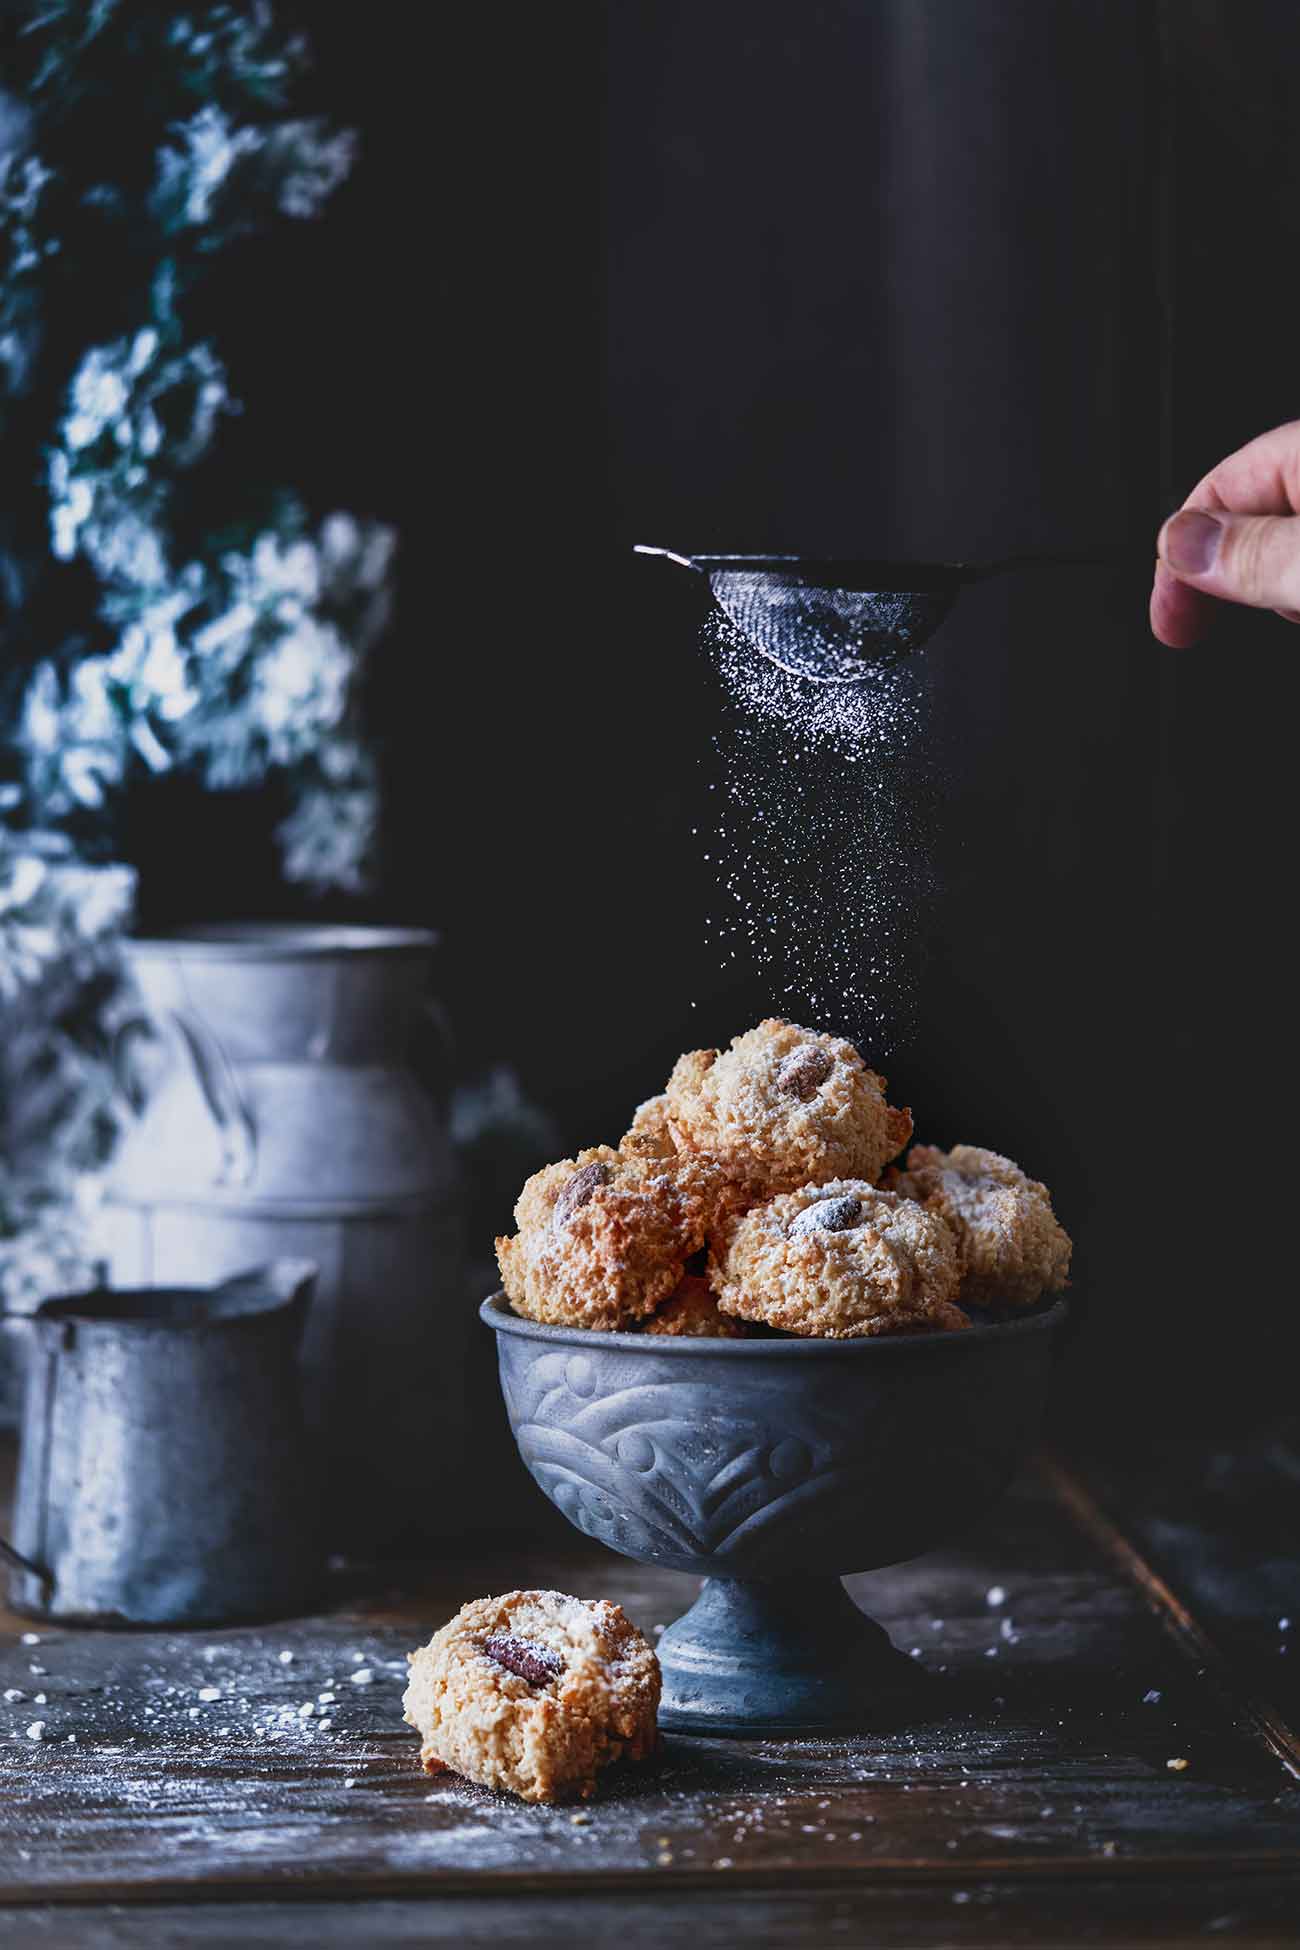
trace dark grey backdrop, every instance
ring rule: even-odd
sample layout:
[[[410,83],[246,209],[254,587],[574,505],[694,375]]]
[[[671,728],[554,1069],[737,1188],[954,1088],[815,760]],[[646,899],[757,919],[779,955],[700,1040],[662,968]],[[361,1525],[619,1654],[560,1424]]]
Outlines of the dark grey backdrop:
[[[1285,0],[577,0],[565,7],[443,7],[431,64],[404,7],[379,7],[362,41],[354,9],[313,10],[324,91],[363,127],[366,161],[340,204],[317,344],[295,363],[303,454],[342,498],[392,512],[405,527],[401,636],[379,688],[393,805],[387,904],[446,928],[442,982],[467,1054],[511,1059],[575,1144],[611,1138],[683,1044],[729,1035],[770,1006],[759,974],[721,970],[700,939],[713,884],[688,829],[698,821],[720,701],[695,643],[700,591],[630,560],[631,541],[966,555],[1144,537],[1219,454],[1300,408],[1296,326],[1300,10]],[[1092,1320],[1071,1373],[1087,1417],[1196,1415],[1286,1395],[1291,1291],[1295,633],[1273,618],[1229,618],[1211,649],[1174,657],[1149,639],[1141,574],[995,584],[971,595],[927,657],[941,888],[916,970],[918,1033],[885,1067],[928,1133],[1003,1147],[1050,1182],[1079,1245],[1077,1291]]]

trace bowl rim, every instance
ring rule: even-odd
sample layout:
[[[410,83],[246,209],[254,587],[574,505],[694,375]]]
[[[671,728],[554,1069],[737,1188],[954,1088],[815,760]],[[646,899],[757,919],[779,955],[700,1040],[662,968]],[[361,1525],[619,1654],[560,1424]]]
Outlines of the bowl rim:
[[[1059,1295],[1048,1308],[995,1322],[973,1323],[961,1333],[901,1334],[842,1338],[808,1337],[781,1339],[654,1335],[543,1324],[513,1313],[503,1291],[497,1290],[480,1304],[479,1318],[492,1331],[579,1349],[608,1348],[614,1351],[684,1357],[691,1354],[754,1360],[840,1356],[852,1352],[874,1359],[887,1358],[891,1352],[962,1347],[1060,1328],[1069,1312],[1069,1299]]]

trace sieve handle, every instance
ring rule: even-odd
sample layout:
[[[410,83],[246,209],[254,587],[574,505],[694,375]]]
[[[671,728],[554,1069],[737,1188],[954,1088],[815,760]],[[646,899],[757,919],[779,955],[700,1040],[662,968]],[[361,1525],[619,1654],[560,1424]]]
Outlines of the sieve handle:
[[[861,558],[827,558],[795,554],[686,554],[664,547],[634,544],[633,553],[665,559],[709,577],[716,572],[792,575],[817,587],[841,586],[850,590],[890,590],[926,592],[984,580],[1002,574],[1040,569],[1118,567],[1150,561],[1149,543],[1064,551],[1024,552],[986,562],[885,560]]]
[[[681,566],[703,573],[699,564],[692,558],[669,549],[650,545],[635,544],[632,552],[643,555],[664,558],[674,562]]]
[[[986,563],[951,564],[958,580],[964,583],[980,581],[1003,574],[1042,569],[1073,568],[1114,568],[1149,563],[1152,553],[1150,544],[1137,545],[1123,545],[1074,551],[1028,552],[1010,556]]]

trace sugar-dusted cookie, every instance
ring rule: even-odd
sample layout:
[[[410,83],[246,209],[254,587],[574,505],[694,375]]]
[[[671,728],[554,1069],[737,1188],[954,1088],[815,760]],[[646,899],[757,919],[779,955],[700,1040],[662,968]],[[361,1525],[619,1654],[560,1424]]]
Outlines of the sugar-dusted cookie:
[[[687,1204],[691,1222],[703,1245],[726,1221],[755,1202],[756,1194],[752,1186],[729,1172],[724,1161],[675,1140],[669,1120],[667,1095],[660,1095],[638,1105],[630,1128],[618,1145],[621,1156],[659,1165],[673,1176]]]
[[[642,1102],[635,1111],[632,1122],[618,1149],[625,1155],[651,1161],[676,1163],[679,1154],[669,1126],[667,1114],[667,1097],[662,1094]]]
[[[688,1051],[676,1064],[665,1091],[664,1118],[677,1149],[714,1159],[732,1181],[748,1188],[748,1202],[843,1177],[874,1183],[886,1163],[904,1146],[912,1130],[911,1112],[887,1104],[884,1079],[869,1068],[851,1042],[773,1018],[733,1040],[727,1051]]]
[[[1070,1238],[1055,1218],[1048,1189],[1002,1155],[961,1143],[948,1152],[929,1146],[913,1146],[902,1169],[890,1174],[892,1188],[947,1220],[957,1239],[962,1279],[959,1299],[993,1310],[1030,1306],[1045,1294],[1060,1291],[1067,1283],[1072,1247]]]
[[[686,1260],[704,1242],[704,1216],[693,1207],[690,1193],[663,1162],[629,1157],[602,1145],[543,1169],[526,1182],[515,1209],[518,1235],[495,1241],[504,1289],[516,1313],[544,1322],[610,1330],[631,1326],[671,1294],[681,1279]]]
[[[912,1202],[858,1180],[841,1180],[784,1194],[733,1221],[716,1244],[710,1259],[709,1279],[722,1311],[802,1335],[835,1338],[966,1328],[968,1322],[954,1302],[959,1280],[956,1239],[943,1219]]]
[[[430,1774],[448,1768],[484,1785],[537,1803],[590,1796],[600,1770],[620,1759],[646,1759],[656,1748],[660,1674],[656,1654],[618,1605],[602,1600],[586,1602],[555,1591],[524,1590],[469,1602],[410,1659],[410,1677],[403,1701],[405,1718],[421,1735],[420,1760]]]

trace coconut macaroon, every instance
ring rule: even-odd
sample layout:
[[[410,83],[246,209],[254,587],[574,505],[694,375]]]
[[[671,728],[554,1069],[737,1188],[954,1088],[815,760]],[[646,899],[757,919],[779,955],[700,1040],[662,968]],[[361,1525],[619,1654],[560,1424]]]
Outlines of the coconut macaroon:
[[[730,1174],[721,1161],[675,1142],[667,1114],[668,1098],[662,1094],[638,1105],[633,1121],[618,1147],[621,1156],[659,1165],[673,1174],[694,1220],[701,1229],[701,1244],[715,1234],[730,1218],[756,1201],[753,1189]]]
[[[954,1302],[959,1282],[957,1242],[946,1221],[915,1203],[860,1180],[840,1180],[782,1195],[732,1222],[711,1256],[708,1276],[722,1311],[801,1335],[837,1338],[964,1328],[969,1323]]]
[[[903,1168],[891,1174],[892,1188],[947,1221],[957,1240],[961,1273],[959,1300],[991,1309],[1020,1309],[1066,1287],[1072,1248],[1071,1240],[1054,1216],[1049,1191],[1003,1155],[961,1143],[948,1152],[929,1146],[913,1146]]]
[[[664,1163],[629,1158],[604,1145],[544,1168],[527,1181],[515,1208],[518,1235],[496,1239],[496,1250],[504,1289],[516,1313],[542,1322],[609,1330],[628,1326],[655,1309],[679,1285],[687,1258],[705,1242],[707,1215]]]
[[[488,1787],[508,1791],[534,1803],[590,1796],[600,1770],[620,1759],[641,1760],[655,1751],[661,1679],[656,1654],[618,1605],[604,1600],[585,1602],[555,1591],[525,1590],[470,1602],[421,1649],[409,1655],[410,1676],[403,1702],[405,1720],[421,1734],[420,1759],[429,1774],[448,1768]]]
[[[727,1051],[704,1050],[685,1053],[674,1068],[665,1093],[664,1116],[677,1149],[713,1158],[732,1181],[747,1188],[751,1201],[842,1177],[874,1184],[886,1163],[900,1151],[913,1130],[910,1112],[890,1106],[885,1099],[885,1080],[869,1068],[850,1041],[772,1018],[733,1040]]]
[[[620,1142],[619,1151],[625,1155],[651,1161],[676,1163],[679,1154],[668,1123],[666,1095],[661,1094],[640,1104],[634,1114],[632,1124]]]
[[[717,1338],[742,1338],[746,1332],[745,1323],[720,1311],[707,1280],[699,1275],[687,1274],[675,1292],[643,1323],[642,1330],[646,1334],[670,1337]]]

